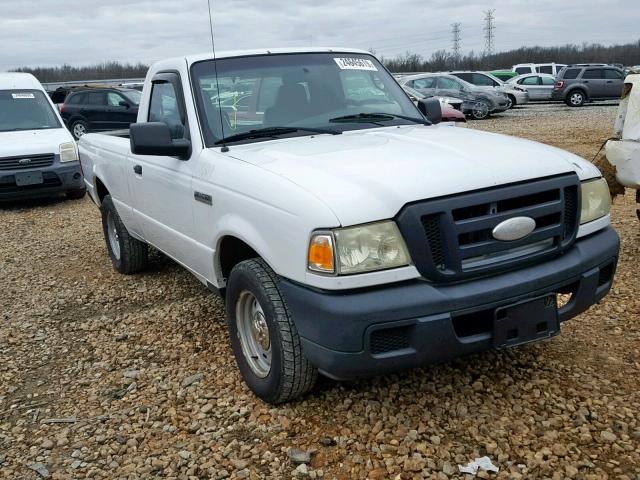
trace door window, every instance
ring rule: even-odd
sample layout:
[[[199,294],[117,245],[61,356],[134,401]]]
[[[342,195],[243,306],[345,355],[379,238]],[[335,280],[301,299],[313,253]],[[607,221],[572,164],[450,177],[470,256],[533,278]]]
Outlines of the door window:
[[[604,78],[604,73],[602,69],[589,69],[585,70],[582,76],[583,79],[600,79]]]
[[[435,88],[435,84],[436,78],[434,77],[429,77],[427,78],[417,79],[413,81],[413,88],[419,89],[434,88]]]
[[[620,71],[612,69],[605,69],[604,71],[604,75],[606,79],[615,80],[620,80],[622,79],[622,75]]]
[[[497,83],[491,79],[491,78],[481,74],[477,73],[473,73],[472,76],[472,83],[479,86],[492,86],[492,87],[497,85]]]
[[[107,105],[113,107],[118,107],[120,106],[120,102],[126,101],[122,96],[118,94],[113,92],[109,92],[108,94],[107,92]]]
[[[537,67],[538,73],[544,73],[551,74],[553,73],[553,69],[552,65],[541,65]]]
[[[173,84],[168,82],[153,83],[148,120],[150,122],[162,122],[169,126],[171,133],[171,138],[174,139],[184,138],[185,128],[179,109],[178,97]]]
[[[474,83],[471,73],[458,73],[454,75],[464,80],[471,83]]]
[[[554,78],[546,77],[541,77],[542,83],[542,85],[555,85],[555,80]]]
[[[75,105],[84,103],[85,94],[81,93],[76,94],[72,95],[65,101],[66,104]]]
[[[105,96],[103,92],[91,92],[85,94],[85,99],[84,97],[85,104],[95,106],[105,106]]]
[[[455,90],[462,90],[462,85],[458,82],[450,78],[446,77],[440,77],[438,78],[437,87],[438,89]]]
[[[527,77],[523,79],[520,83],[523,85],[538,85],[538,81],[539,77],[535,76],[531,76],[533,77]]]
[[[514,70],[519,74],[533,73],[532,72],[530,67],[529,67],[518,67]]]

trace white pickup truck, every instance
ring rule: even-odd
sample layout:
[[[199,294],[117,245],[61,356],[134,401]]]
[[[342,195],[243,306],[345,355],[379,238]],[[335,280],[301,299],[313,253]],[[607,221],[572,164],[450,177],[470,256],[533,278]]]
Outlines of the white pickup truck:
[[[609,191],[596,166],[572,154],[530,141],[440,125],[439,101],[421,100],[417,107],[378,60],[364,50],[315,48],[247,51],[177,58],[153,64],[146,79],[138,119],[127,132],[83,135],[79,147],[87,189],[100,209],[107,248],[115,269],[127,275],[145,269],[149,244],[173,258],[211,289],[224,295],[233,352],[246,383],[260,398],[273,403],[287,401],[310,390],[319,372],[335,379],[352,379],[440,361],[491,348],[506,348],[559,334],[560,323],[582,312],[605,296],[612,284],[619,248],[619,238],[611,226]]]

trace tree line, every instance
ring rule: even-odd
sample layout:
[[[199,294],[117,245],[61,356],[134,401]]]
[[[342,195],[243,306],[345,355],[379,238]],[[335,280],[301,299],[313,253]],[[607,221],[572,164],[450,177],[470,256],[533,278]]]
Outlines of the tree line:
[[[127,78],[144,78],[149,67],[141,63],[133,64],[114,61],[108,61],[99,64],[76,67],[66,64],[55,67],[37,67],[33,68],[25,67],[13,70],[19,72],[31,73],[42,83],[88,80],[99,80]]]
[[[490,70],[500,68],[508,68],[519,63],[544,63],[548,62],[565,63],[618,63],[629,66],[640,65],[640,39],[634,43],[620,45],[606,46],[599,44],[568,45],[555,47],[524,47],[487,56],[472,51],[458,58],[449,51],[439,50],[427,58],[417,53],[409,53],[391,58],[380,58],[386,67],[393,72],[445,71],[454,69],[473,70]],[[86,80],[99,80],[115,78],[140,78],[146,75],[148,66],[141,63],[133,64],[110,61],[99,64],[76,67],[67,64],[57,67],[18,68],[14,71],[32,73],[41,83]]]
[[[514,65],[520,63],[545,63],[552,62],[568,64],[577,63],[618,63],[627,66],[640,65],[640,39],[634,43],[620,45],[606,46],[599,44],[568,45],[553,47],[525,47],[489,55],[484,55],[472,51],[458,58],[451,52],[444,50],[435,51],[428,59],[417,53],[408,52],[394,58],[382,58],[383,63],[391,72],[416,72],[443,71],[455,69],[470,70],[490,70],[502,68],[510,69]]]

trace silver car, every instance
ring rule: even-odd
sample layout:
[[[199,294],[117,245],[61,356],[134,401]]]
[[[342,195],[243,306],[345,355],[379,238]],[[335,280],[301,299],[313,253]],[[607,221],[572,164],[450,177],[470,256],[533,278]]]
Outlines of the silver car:
[[[463,100],[463,113],[475,119],[485,119],[490,113],[506,111],[512,104],[507,95],[494,89],[488,89],[475,86],[455,76],[447,74],[418,74],[400,78],[399,83],[414,89],[428,97],[451,97]]]
[[[516,85],[520,88],[526,89],[529,95],[529,99],[532,101],[552,100],[552,94],[556,80],[554,76],[550,74],[534,73],[521,75],[510,79],[506,83]]]
[[[470,83],[479,87],[495,89],[507,95],[511,102],[511,107],[528,103],[529,99],[529,95],[527,91],[519,86],[507,83],[487,72],[473,71],[454,71],[449,73]]]

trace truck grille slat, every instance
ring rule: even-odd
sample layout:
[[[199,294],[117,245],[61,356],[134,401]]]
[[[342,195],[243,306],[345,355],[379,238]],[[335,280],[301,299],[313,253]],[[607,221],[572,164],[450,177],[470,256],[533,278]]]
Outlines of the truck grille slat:
[[[40,154],[36,155],[30,155],[0,158],[0,170],[17,170],[24,169],[41,168],[51,166],[54,162],[55,154]]]
[[[507,270],[523,264],[561,253],[572,245],[577,233],[580,204],[578,176],[572,174],[494,188],[411,204],[404,207],[397,218],[398,224],[406,240],[415,265],[424,277],[436,281],[456,281],[483,274]],[[499,241],[492,236],[493,229],[503,221],[520,216],[535,219],[536,226],[532,233],[524,238],[513,241]]]

